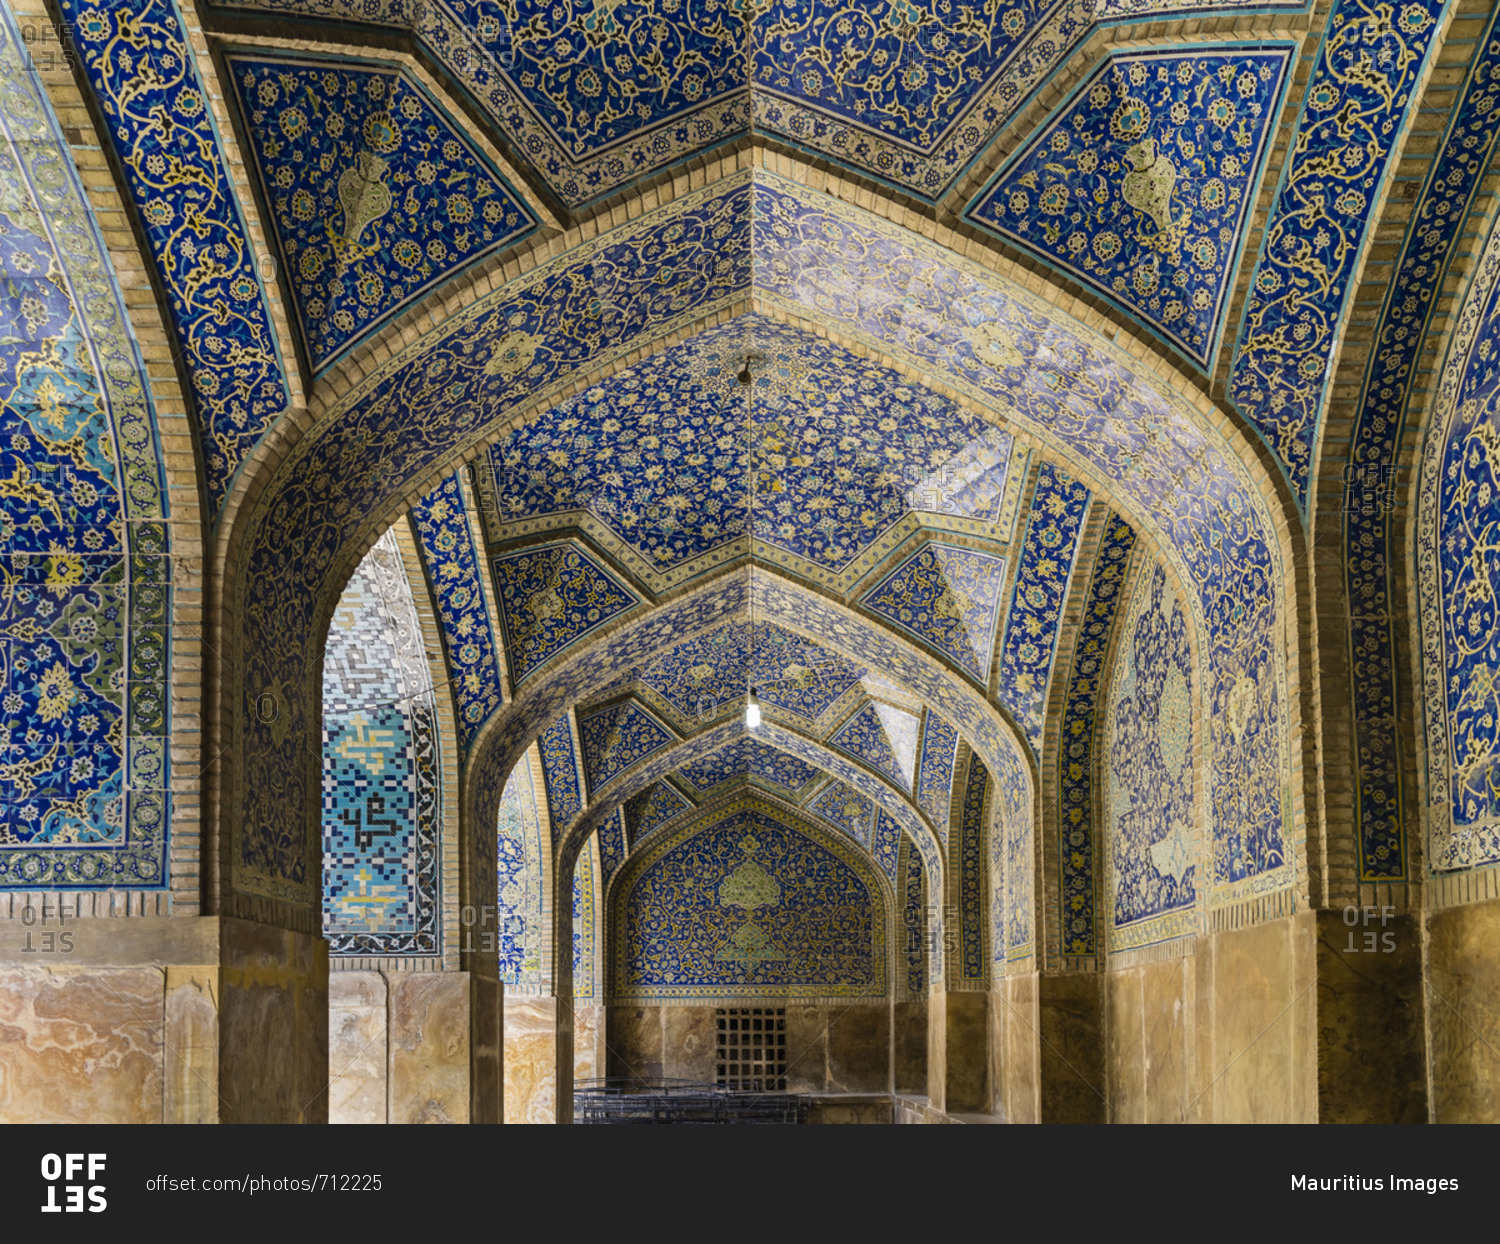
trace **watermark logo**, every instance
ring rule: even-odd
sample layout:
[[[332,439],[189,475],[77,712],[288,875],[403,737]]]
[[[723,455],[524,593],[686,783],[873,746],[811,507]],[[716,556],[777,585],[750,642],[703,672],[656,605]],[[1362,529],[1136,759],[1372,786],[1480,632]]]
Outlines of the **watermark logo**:
[[[105,1168],[107,1155],[102,1153],[71,1153],[63,1154],[47,1153],[41,1158],[41,1172],[46,1185],[46,1200],[40,1208],[42,1213],[99,1213],[107,1209],[106,1186],[97,1182]],[[86,1182],[80,1177],[87,1174]]]

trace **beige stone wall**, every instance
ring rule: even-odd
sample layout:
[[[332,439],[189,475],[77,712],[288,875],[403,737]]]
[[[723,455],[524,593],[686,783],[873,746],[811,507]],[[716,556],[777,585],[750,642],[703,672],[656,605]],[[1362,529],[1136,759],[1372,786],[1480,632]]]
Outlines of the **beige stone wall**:
[[[891,1010],[886,1002],[869,1005],[787,1005],[788,1091],[808,1093],[889,1093],[891,1089]],[[678,1078],[711,1083],[715,1077],[715,1008],[684,1006],[613,1006],[607,1010],[607,1066],[609,1075]]]
[[[1500,900],[1448,908],[1427,917],[1427,997],[1432,1121],[1454,1123],[1500,1123],[1500,984],[1500,961],[1496,961],[1500,938]]]

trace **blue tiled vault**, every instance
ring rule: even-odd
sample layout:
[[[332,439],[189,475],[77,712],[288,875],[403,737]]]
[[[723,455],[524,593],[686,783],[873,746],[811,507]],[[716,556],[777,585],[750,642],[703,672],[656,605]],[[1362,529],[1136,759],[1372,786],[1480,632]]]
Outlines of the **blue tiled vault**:
[[[466,753],[477,731],[501,703],[499,656],[487,606],[480,559],[471,530],[458,474],[454,474],[412,506],[410,514],[424,568],[442,626],[443,645],[450,676],[461,751]]]
[[[911,790],[918,720],[910,714],[883,703],[872,701],[852,715],[830,740],[833,746],[857,758],[886,775],[905,790]]]
[[[631,700],[593,712],[579,721],[579,734],[590,791],[595,792],[636,764],[675,742],[675,736],[653,716]]]
[[[552,846],[556,845],[565,829],[582,809],[584,798],[570,714],[565,713],[542,732],[538,740],[538,748],[543,769],[551,832]]]
[[[669,820],[694,806],[668,782],[661,781],[627,801],[624,810],[628,846],[632,852],[642,840]]]
[[[138,210],[181,348],[198,421],[210,515],[218,516],[237,470],[289,403],[285,377],[257,268],[180,17],[168,0],[119,0],[110,4],[65,0],[60,6]]]
[[[1348,484],[1343,507],[1345,576],[1350,607],[1351,688],[1359,773],[1356,791],[1362,880],[1398,879],[1407,873],[1407,817],[1415,808],[1404,808],[1399,744],[1395,614],[1386,605],[1397,597],[1394,579],[1401,539],[1396,510],[1397,452],[1415,379],[1422,374],[1415,361],[1446,273],[1461,249],[1455,245],[1500,136],[1500,44],[1495,39],[1500,10],[1496,10],[1476,47],[1474,68],[1410,218],[1411,222],[1382,311],[1349,450]]]
[[[917,801],[946,845],[948,831],[953,774],[958,738],[957,732],[950,722],[928,709],[925,719],[916,795]]]
[[[1033,747],[1040,750],[1047,689],[1058,635],[1058,627],[1077,550],[1077,545],[1090,500],[1089,490],[1045,462],[1039,469],[1032,508],[1017,567],[1000,658],[999,695],[1025,730]]]
[[[871,844],[876,807],[867,797],[836,780],[823,789],[807,808],[843,830],[867,849]]]
[[[1031,252],[1080,281],[1147,325],[1206,370],[1217,348],[1228,291],[1238,263],[1248,209],[1254,202],[1296,44],[1171,48],[1113,54],[1082,82],[1048,122],[1006,165],[966,213],[967,218]]]
[[[569,542],[497,557],[492,562],[506,647],[515,683],[520,684],[546,662],[568,648],[604,622],[639,603],[639,598],[574,543]]]
[[[1146,565],[1139,574],[1128,613],[1124,615],[1100,746],[1105,769],[1104,798],[1111,884],[1107,897],[1109,946],[1120,951],[1197,931],[1193,913],[1200,851],[1195,822],[1194,705],[1193,671],[1184,615],[1159,565]]]
[[[433,691],[410,585],[394,534],[387,532],[361,563],[342,594],[330,626],[324,661],[324,717],[322,737],[324,934],[334,955],[413,955],[438,953],[440,802],[441,778]]]
[[[511,986],[540,986],[543,982],[543,948],[551,933],[543,921],[552,849],[542,832],[538,797],[529,760],[524,759],[513,768],[500,802],[497,829],[498,859],[498,932],[500,980]]]
[[[162,888],[168,882],[170,572],[166,493],[149,387],[108,258],[66,144],[7,10],[0,13],[0,516],[0,881],[0,889]]]
[[[316,373],[424,293],[482,257],[497,253],[534,230],[536,221],[502,175],[405,69],[373,63],[346,63],[263,54],[226,56],[228,71],[250,138],[249,146],[282,256],[310,363]]]
[[[631,1001],[733,997],[879,997],[884,995],[885,917],[879,887],[863,852],[841,837],[793,817],[741,800],[720,808],[650,844],[628,862],[613,906],[614,998]]]
[[[703,759],[684,766],[680,771],[682,777],[698,791],[705,792],[747,774],[753,775],[780,788],[787,794],[796,797],[819,773],[812,765],[797,757],[791,756],[757,739],[747,737],[739,740]]]
[[[930,541],[863,597],[863,605],[954,662],[982,684],[987,683],[1005,573],[1005,559],[965,548]]]
[[[1415,0],[1398,6],[1370,5],[1363,0],[1339,0],[1304,95],[1304,106],[1276,202],[1270,212],[1242,323],[1229,384],[1229,399],[1256,427],[1281,464],[1305,514],[1309,472],[1346,294],[1364,253],[1374,202],[1411,106],[1443,8],[1443,0]]]
[[[1060,807],[1061,948],[1064,955],[1093,955],[1099,950],[1095,933],[1097,848],[1104,819],[1097,814],[1094,797],[1096,721],[1099,717],[1101,683],[1122,590],[1136,538],[1133,529],[1116,514],[1109,515],[1094,564],[1067,689],[1060,740]]]

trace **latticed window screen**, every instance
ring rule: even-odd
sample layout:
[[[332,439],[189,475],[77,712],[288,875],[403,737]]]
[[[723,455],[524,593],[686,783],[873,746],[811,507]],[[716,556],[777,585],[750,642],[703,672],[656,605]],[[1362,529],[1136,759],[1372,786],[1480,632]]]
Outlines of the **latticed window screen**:
[[[721,1008],[716,1011],[716,1082],[720,1086],[735,1090],[770,1092],[786,1091],[786,1008]]]

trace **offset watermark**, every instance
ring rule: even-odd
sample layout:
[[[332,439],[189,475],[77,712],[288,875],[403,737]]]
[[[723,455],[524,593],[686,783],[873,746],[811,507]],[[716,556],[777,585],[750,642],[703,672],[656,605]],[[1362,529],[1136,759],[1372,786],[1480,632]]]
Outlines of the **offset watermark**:
[[[1372,906],[1358,907],[1350,905],[1343,908],[1343,922],[1348,928],[1347,944],[1342,948],[1344,953],[1392,953],[1397,949],[1395,931],[1385,927],[1388,923],[1393,922],[1396,916],[1396,908],[1392,906]]]
[[[69,955],[74,953],[74,932],[68,928],[69,917],[60,906],[53,906],[44,900],[39,908],[29,903],[21,909],[22,940],[20,953],[32,955]]]

